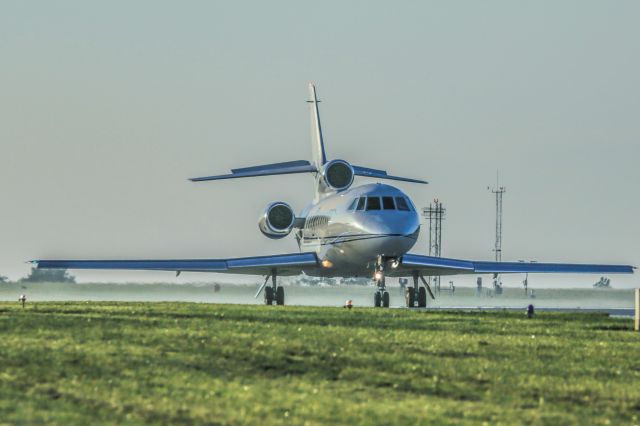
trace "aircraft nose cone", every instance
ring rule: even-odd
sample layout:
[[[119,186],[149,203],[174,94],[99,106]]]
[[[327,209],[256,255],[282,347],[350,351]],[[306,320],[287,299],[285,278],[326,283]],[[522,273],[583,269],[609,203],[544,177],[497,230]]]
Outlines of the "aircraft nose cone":
[[[416,215],[412,216],[393,218],[373,217],[366,224],[366,231],[370,235],[372,247],[378,254],[389,256],[401,256],[410,250],[415,243],[419,233],[419,222]]]

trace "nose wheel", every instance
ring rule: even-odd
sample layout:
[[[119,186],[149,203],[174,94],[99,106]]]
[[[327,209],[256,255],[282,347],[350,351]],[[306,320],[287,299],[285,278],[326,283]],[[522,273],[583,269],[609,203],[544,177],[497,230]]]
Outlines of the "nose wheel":
[[[376,283],[378,288],[374,295],[374,307],[381,307],[388,308],[390,304],[390,297],[388,292],[386,288],[384,272],[384,260],[379,256],[374,275],[374,279]]]
[[[384,290],[383,291],[379,290],[374,293],[374,307],[381,307],[388,308],[389,306],[390,300],[388,291]]]

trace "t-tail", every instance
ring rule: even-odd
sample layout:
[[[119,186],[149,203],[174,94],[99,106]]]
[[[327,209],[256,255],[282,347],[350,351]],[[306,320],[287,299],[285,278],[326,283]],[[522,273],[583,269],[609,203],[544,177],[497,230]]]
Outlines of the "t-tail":
[[[316,175],[317,181],[317,195],[320,196],[348,189],[353,182],[355,176],[361,176],[373,178],[425,184],[428,182],[422,180],[390,175],[386,171],[377,169],[353,165],[346,161],[337,159],[327,161],[322,131],[316,88],[314,84],[309,83],[309,99],[311,122],[312,161],[298,160],[232,169],[230,174],[199,177],[189,179],[195,182],[238,178],[289,174],[306,173],[312,173]]]
[[[309,83],[309,93],[310,99],[307,101],[310,105],[310,116],[312,148],[312,153],[313,163],[319,171],[327,161],[325,151],[318,104],[320,102],[317,98],[316,89],[314,83]]]

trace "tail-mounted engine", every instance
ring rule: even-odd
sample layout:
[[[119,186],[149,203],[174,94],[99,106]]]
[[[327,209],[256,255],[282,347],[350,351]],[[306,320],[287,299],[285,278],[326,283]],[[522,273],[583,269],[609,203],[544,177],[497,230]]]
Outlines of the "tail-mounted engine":
[[[287,203],[281,202],[275,202],[270,204],[269,204],[260,218],[258,225],[261,232],[266,236],[272,239],[277,239],[285,237],[292,231],[295,219],[295,215],[292,208]]]
[[[334,191],[339,192],[348,189],[354,181],[354,168],[347,162],[343,160],[334,160],[325,164],[322,169],[319,184],[319,188],[321,192],[327,192]]]

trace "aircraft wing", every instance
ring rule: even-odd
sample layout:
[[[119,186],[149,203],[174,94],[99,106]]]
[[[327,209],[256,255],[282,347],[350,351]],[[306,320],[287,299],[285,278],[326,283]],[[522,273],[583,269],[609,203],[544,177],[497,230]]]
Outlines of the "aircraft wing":
[[[269,275],[275,269],[279,276],[299,275],[306,270],[312,271],[318,267],[319,263],[315,253],[296,253],[267,256],[251,257],[224,259],[185,259],[163,260],[35,260],[31,262],[39,268],[68,269],[97,269],[128,270],[208,272],[255,275]]]
[[[388,276],[410,276],[416,273],[425,276],[458,275],[468,274],[511,273],[599,273],[603,274],[624,273],[633,273],[635,267],[628,265],[584,264],[547,263],[529,262],[501,262],[464,260],[429,256],[410,254],[405,254],[397,268],[387,270]]]

